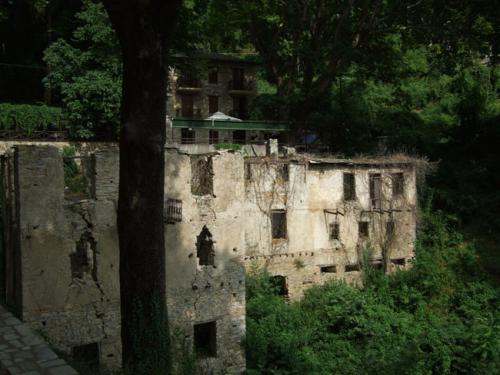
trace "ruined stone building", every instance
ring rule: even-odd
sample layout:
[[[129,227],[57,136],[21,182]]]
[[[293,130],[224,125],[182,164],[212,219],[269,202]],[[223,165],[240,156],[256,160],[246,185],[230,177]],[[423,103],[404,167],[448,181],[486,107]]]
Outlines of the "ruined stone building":
[[[407,267],[414,252],[416,200],[415,163],[409,158],[350,160],[297,155],[248,157],[238,152],[221,152],[205,154],[191,154],[167,147],[165,173],[165,215],[167,298],[172,336],[177,349],[197,352],[200,373],[238,374],[245,370],[244,342],[245,332],[245,272],[258,268],[268,270],[284,298],[297,299],[310,287],[335,278],[355,283],[361,281],[361,268],[369,262],[388,271]],[[113,145],[99,145],[77,157],[63,161],[60,150],[52,146],[18,146],[2,155],[2,196],[5,274],[4,288],[6,301],[24,321],[43,334],[53,346],[78,358],[112,367],[120,365],[119,259],[116,220],[118,176],[118,153]],[[82,178],[78,191],[71,191],[64,173],[76,165]]]

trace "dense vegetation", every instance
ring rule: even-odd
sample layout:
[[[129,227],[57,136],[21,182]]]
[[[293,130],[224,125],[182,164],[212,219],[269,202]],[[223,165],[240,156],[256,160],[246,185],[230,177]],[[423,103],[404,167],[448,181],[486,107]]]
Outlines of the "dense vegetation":
[[[336,283],[310,290],[302,302],[287,304],[275,294],[265,275],[250,277],[248,295],[248,337],[247,344],[249,373],[286,374],[406,373],[411,374],[500,374],[500,318],[499,314],[500,248],[500,175],[497,170],[500,160],[500,36],[499,7],[492,1],[430,0],[415,1],[267,0],[185,0],[183,6],[173,52],[191,53],[195,48],[215,52],[251,53],[262,62],[258,83],[259,96],[253,101],[251,111],[255,119],[292,121],[299,143],[304,132],[317,134],[317,140],[339,155],[403,151],[428,157],[439,164],[427,182],[427,195],[432,202],[424,212],[416,259],[413,270],[385,277],[368,268],[363,290]],[[0,128],[30,131],[64,125],[74,138],[113,137],[116,133],[121,93],[121,61],[116,40],[102,6],[98,0],[9,0],[0,6],[0,102]],[[37,103],[43,100],[61,107],[25,106],[17,103]]]
[[[474,247],[452,228],[450,220],[445,215],[425,212],[417,248],[417,255],[411,270],[387,276],[377,270],[365,268],[365,283],[362,289],[351,287],[338,281],[310,289],[303,300],[288,304],[276,293],[266,274],[258,273],[248,279],[247,304],[247,357],[249,374],[435,374],[495,374],[500,372],[500,290],[490,284],[478,262]]]

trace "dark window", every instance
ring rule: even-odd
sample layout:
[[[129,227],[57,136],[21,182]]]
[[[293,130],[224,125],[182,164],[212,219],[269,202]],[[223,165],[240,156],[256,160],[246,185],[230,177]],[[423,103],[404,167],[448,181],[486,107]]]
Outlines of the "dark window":
[[[214,95],[210,95],[208,96],[209,104],[209,113],[212,114],[218,111],[219,109],[219,97]]]
[[[215,144],[219,143],[219,132],[216,130],[209,130],[209,144]]]
[[[330,223],[329,226],[329,239],[332,240],[339,240],[339,224],[337,223]]]
[[[382,188],[381,181],[381,175],[379,174],[370,174],[369,179],[370,197],[372,209],[381,209]]]
[[[327,266],[321,266],[320,268],[320,272],[323,273],[336,273],[337,271],[337,269],[335,265],[329,265]]]
[[[194,116],[194,99],[192,95],[182,95],[181,98],[181,116],[187,118],[193,118]]]
[[[98,343],[91,343],[86,345],[76,346],[72,348],[72,356],[75,361],[76,362],[87,367],[95,368],[99,365],[100,359],[100,352]]]
[[[345,272],[353,272],[360,271],[360,267],[359,264],[351,264],[349,265],[345,265]]]
[[[181,222],[182,220],[182,200],[176,199],[172,199],[168,198],[166,202],[165,211],[165,222],[169,224],[174,224],[177,222]]]
[[[398,258],[396,259],[391,259],[391,263],[395,265],[397,265],[404,266],[406,263],[406,259],[404,258]]]
[[[395,225],[394,221],[390,221],[386,223],[386,235],[387,239],[391,239],[394,237],[395,229]]]
[[[404,174],[402,173],[394,173],[391,175],[392,183],[392,195],[394,196],[398,196],[403,194],[404,192]]]
[[[65,185],[64,190],[64,195],[65,199],[70,200],[95,199],[95,155],[93,154],[88,156],[63,156],[64,176],[64,181]]]
[[[203,357],[214,357],[217,355],[216,326],[216,321],[211,321],[213,322],[202,323],[194,325],[194,350],[198,356]]]
[[[248,115],[248,101],[247,97],[245,97],[233,96],[233,108],[232,115],[238,118],[243,119],[247,119]]]
[[[217,67],[211,67],[209,68],[208,79],[208,83],[211,84],[217,84],[218,82],[218,71]]]
[[[355,175],[352,173],[345,173],[344,172],[343,177],[344,201],[345,200],[349,201],[351,200],[355,200],[356,198],[355,185]]]
[[[288,291],[286,277],[281,275],[277,275],[275,276],[271,276],[270,278],[270,282],[277,295],[286,297],[287,295],[288,297]]]
[[[181,131],[181,143],[184,144],[194,144],[195,142],[195,134],[194,130],[186,128],[182,128]]]
[[[72,277],[82,279],[86,274],[96,278],[95,258],[96,254],[96,244],[97,244],[95,240],[90,232],[86,232],[81,235],[80,239],[76,242],[75,251],[74,253],[70,254],[70,261],[71,267]]]
[[[240,144],[245,144],[246,142],[246,131],[244,130],[237,130],[233,131],[233,143]]]
[[[233,78],[232,82],[232,86],[231,88],[235,90],[243,90],[244,88],[244,69],[242,68],[233,68],[232,71],[232,78]]]
[[[369,223],[367,222],[359,222],[358,225],[358,236],[361,238],[368,238],[369,236]]]
[[[286,212],[285,210],[272,210],[271,213],[272,239],[282,239],[286,238],[287,231]]]
[[[202,230],[197,237],[196,248],[197,246],[197,256],[199,259],[199,265],[214,265],[215,252],[214,249],[214,242],[212,239],[212,235],[206,226],[203,226]]]
[[[374,260],[370,262],[370,266],[374,269],[377,270],[382,270],[383,268],[383,264],[381,260]]]

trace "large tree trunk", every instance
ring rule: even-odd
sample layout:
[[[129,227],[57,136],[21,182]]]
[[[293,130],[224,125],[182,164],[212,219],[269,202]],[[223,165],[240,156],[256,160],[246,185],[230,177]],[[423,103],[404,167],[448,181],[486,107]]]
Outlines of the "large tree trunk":
[[[121,110],[120,151],[120,173],[118,215],[118,226],[120,253],[120,285],[123,361],[125,372],[136,375],[147,374],[168,374],[169,358],[166,300],[165,255],[163,212],[164,190],[164,157],[166,106],[167,53],[180,1],[142,0],[131,1],[103,0],[121,45],[123,64],[123,94]]]

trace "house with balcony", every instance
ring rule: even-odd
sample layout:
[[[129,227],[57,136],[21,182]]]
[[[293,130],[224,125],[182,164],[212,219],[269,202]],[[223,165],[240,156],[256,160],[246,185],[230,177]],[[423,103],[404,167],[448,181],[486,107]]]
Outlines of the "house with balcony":
[[[169,87],[167,107],[168,118],[167,143],[173,145],[190,145],[194,144],[209,145],[215,145],[220,143],[253,144],[263,143],[267,139],[271,137],[282,138],[289,128],[288,123],[279,123],[268,121],[255,121],[251,119],[249,108],[252,100],[257,95],[256,78],[258,63],[250,60],[225,54],[210,54],[201,58],[207,62],[203,69],[169,69]],[[227,116],[218,117],[214,120],[209,117],[217,113],[221,113]]]

